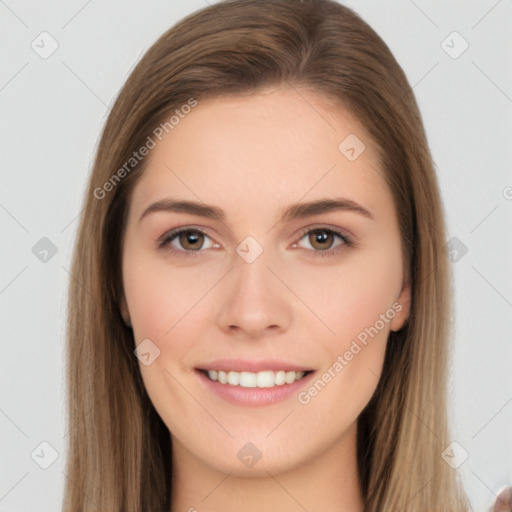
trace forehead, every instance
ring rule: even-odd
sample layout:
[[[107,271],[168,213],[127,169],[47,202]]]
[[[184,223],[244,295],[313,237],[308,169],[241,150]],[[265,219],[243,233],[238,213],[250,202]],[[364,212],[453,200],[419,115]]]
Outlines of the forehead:
[[[389,201],[376,147],[361,123],[347,110],[327,100],[324,96],[304,88],[278,87],[255,93],[202,100],[164,135],[147,157],[144,173],[136,186],[132,197],[135,210],[140,212],[147,203],[170,195],[205,201],[213,204],[220,203],[228,209],[231,204],[235,213],[244,205],[265,209],[279,207],[283,204],[329,195],[343,195],[357,201],[365,201],[371,209],[373,204]]]

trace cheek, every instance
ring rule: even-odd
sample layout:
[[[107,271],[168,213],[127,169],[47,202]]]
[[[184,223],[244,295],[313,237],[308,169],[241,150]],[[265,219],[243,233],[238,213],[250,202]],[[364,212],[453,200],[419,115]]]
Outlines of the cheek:
[[[394,245],[381,251],[353,252],[337,265],[331,265],[328,271],[324,268],[313,268],[299,274],[291,271],[286,278],[297,295],[307,306],[313,315],[307,315],[317,322],[323,339],[331,338],[334,348],[341,350],[354,338],[377,323],[377,329],[384,331],[384,339],[390,328],[390,323],[394,315],[393,305],[401,286],[400,252],[395,251]],[[382,320],[384,315],[384,325]]]
[[[391,322],[397,313],[393,307],[401,282],[400,253],[396,251],[394,246],[390,245],[381,251],[355,253],[328,273],[319,271],[295,282],[310,309],[322,322],[312,316],[322,334],[317,336],[318,346],[326,356],[318,378],[298,403],[309,404],[320,414],[327,412],[322,408],[332,408],[332,404],[338,404],[331,413],[341,421],[345,418],[356,418],[370,399],[377,385],[382,369]]]
[[[378,272],[346,275],[342,272],[337,274],[339,285],[334,278],[330,280],[331,291],[320,298],[315,304],[322,319],[332,332],[320,326],[325,333],[317,338],[319,351],[325,355],[323,366],[319,368],[317,378],[311,384],[298,398],[298,402],[307,410],[306,419],[314,429],[314,418],[330,417],[331,425],[326,427],[334,437],[341,424],[347,427],[355,421],[375,392],[382,370],[390,327],[395,312],[392,307],[393,299],[394,282]]]
[[[187,268],[172,268],[164,263],[152,261],[143,261],[139,258],[127,258],[124,263],[123,273],[125,293],[136,341],[148,337],[163,342],[172,337],[173,331],[188,317],[194,314],[194,310],[212,287],[217,279],[214,271],[206,273],[198,267],[191,266]]]
[[[158,356],[147,366],[140,360],[139,366],[144,385],[153,405],[170,430],[186,437],[186,429],[180,417],[184,416],[188,418],[201,417],[202,412],[183,387],[183,361],[199,337],[197,315],[203,313],[201,299],[212,285],[210,279],[200,278],[199,274],[191,267],[187,269],[170,269],[169,266],[153,260],[143,261],[139,258],[126,257],[123,268],[125,292],[134,332],[135,345],[139,346],[148,339],[156,346],[159,352]],[[176,410],[180,411],[180,415],[172,414]]]

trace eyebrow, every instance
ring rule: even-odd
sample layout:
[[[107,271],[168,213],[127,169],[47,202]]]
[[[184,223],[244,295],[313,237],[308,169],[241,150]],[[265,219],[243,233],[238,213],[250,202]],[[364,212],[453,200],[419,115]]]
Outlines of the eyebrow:
[[[373,215],[369,210],[353,200],[346,198],[326,198],[309,202],[292,204],[281,211],[281,222],[286,222],[320,214],[336,211],[348,211],[359,214],[371,220],[375,220]],[[195,201],[185,200],[163,199],[152,204],[145,209],[138,222],[151,213],[164,211],[169,212],[184,213],[219,220],[224,223],[226,219],[226,213],[221,209],[215,206]]]

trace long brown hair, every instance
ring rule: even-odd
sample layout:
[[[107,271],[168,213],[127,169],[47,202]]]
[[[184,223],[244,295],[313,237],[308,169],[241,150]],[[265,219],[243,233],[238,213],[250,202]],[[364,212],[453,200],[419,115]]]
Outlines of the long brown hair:
[[[67,333],[68,442],[64,512],[121,511],[159,512],[171,509],[171,442],[169,431],[153,407],[144,387],[135,355],[133,333],[120,316],[119,301],[122,295],[121,248],[131,191],[144,170],[145,160],[132,161],[133,154],[154,138],[156,127],[184,105],[225,95],[250,92],[263,87],[281,84],[307,87],[348,109],[360,120],[380,150],[383,171],[396,208],[402,238],[404,268],[412,286],[410,317],[404,328],[389,335],[382,375],[372,399],[358,419],[358,471],[367,512],[397,511],[418,512],[466,511],[470,508],[456,472],[440,456],[450,442],[447,417],[447,376],[451,334],[451,298],[449,261],[444,253],[445,227],[439,189],[419,110],[406,76],[384,42],[355,12],[331,0],[224,0],[192,14],[162,35],[135,67],[118,96],[102,133],[84,202],[71,269]]]

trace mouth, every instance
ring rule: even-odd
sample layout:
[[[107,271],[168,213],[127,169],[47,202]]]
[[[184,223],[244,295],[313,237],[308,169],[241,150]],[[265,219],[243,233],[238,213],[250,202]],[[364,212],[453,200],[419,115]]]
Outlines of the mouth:
[[[302,379],[313,372],[313,370],[299,371],[271,370],[267,370],[256,372],[242,371],[240,372],[232,370],[228,371],[222,370],[215,370],[197,369],[211,381],[219,383],[224,385],[245,388],[273,388],[283,386],[290,385]]]

